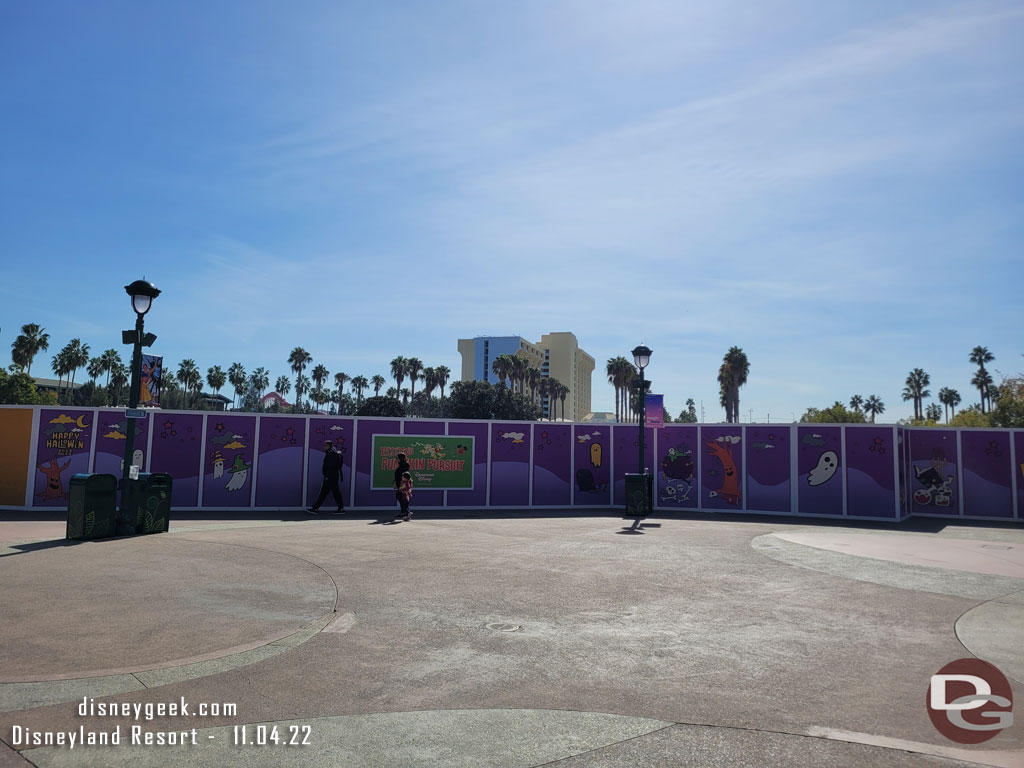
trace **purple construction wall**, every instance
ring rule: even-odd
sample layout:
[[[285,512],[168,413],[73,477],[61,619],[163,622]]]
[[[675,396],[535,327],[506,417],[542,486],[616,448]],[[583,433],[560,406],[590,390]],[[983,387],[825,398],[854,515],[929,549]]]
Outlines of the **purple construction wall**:
[[[311,504],[320,487],[323,441],[331,438],[343,456],[342,490],[348,507],[388,509],[396,506],[392,490],[370,490],[373,434],[473,436],[473,489],[417,491],[414,506],[430,508],[614,508],[624,504],[624,475],[638,471],[638,428],[634,425],[381,419],[274,414],[148,412],[145,419],[129,422],[120,410],[36,407],[34,439],[25,449],[33,470],[25,494],[25,507],[66,507],[70,476],[89,471],[120,475],[127,428],[136,428],[136,459],[149,471],[172,475],[174,509],[298,509]],[[956,518],[1021,519],[1024,508],[1024,430],[929,428],[908,428],[891,425],[679,425],[645,431],[645,464],[656,474],[655,508],[724,511],[891,520],[914,514]]]
[[[744,450],[746,466],[746,509],[768,512],[788,513],[792,511],[791,454],[790,430],[788,426],[747,426]]]
[[[1010,461],[1010,434],[1006,431],[984,430],[971,430],[962,432],[961,439],[963,470],[964,516],[1007,518],[1013,516],[1013,474]]]
[[[298,415],[264,416],[260,420],[255,506],[278,508],[297,507],[303,505],[303,465],[306,442],[306,417]]]
[[[457,436],[470,436],[474,438],[474,488],[469,489],[447,490],[447,507],[483,507],[487,505],[487,480],[489,441],[490,428],[488,422],[472,421],[449,421],[447,434]]]
[[[533,464],[533,493],[532,506],[567,506],[571,504],[572,460],[572,427],[567,424],[537,424],[533,432],[534,459]]]
[[[601,424],[592,425],[582,424],[573,427],[573,504],[586,507],[606,506],[611,504],[611,427]]]
[[[742,427],[734,425],[720,425],[718,426],[702,426],[700,433],[701,471],[701,507],[737,511],[744,509],[743,488],[743,452]]]
[[[845,463],[847,494],[847,515],[859,517],[888,517],[893,518],[897,517],[896,492],[896,464],[899,458],[895,432],[892,426],[872,425],[865,426],[847,425],[845,429]]]
[[[150,472],[167,472],[172,478],[172,508],[192,508],[198,506],[198,498],[200,465],[203,461],[202,427],[204,416],[200,414],[169,412],[157,412],[151,418],[153,429],[152,449],[150,460]]]
[[[842,515],[844,511],[842,468],[842,428],[837,426],[816,426],[797,427],[797,477],[799,510],[801,514],[822,515]]]
[[[36,437],[34,469],[34,484],[31,505],[38,507],[68,507],[69,482],[74,474],[89,472],[92,443],[95,432],[95,412],[90,410],[43,408],[40,412]]]
[[[696,509],[699,504],[698,472],[697,468],[698,450],[698,426],[677,426],[667,425],[658,431],[658,452],[654,466],[656,474],[656,505],[669,509]]]
[[[530,503],[530,474],[533,424],[520,422],[493,422],[491,426],[491,447],[490,506],[507,507],[527,507]]]

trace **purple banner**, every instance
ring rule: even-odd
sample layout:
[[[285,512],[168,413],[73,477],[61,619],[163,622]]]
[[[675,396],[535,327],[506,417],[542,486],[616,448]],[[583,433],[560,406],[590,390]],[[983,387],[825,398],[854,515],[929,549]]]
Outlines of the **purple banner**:
[[[601,424],[592,425],[575,425],[573,435],[573,447],[575,468],[573,504],[583,506],[608,506],[611,502],[610,480],[611,476],[611,426]]]
[[[204,447],[202,501],[203,507],[212,508],[251,507],[252,480],[255,452],[256,417],[212,413],[207,416]]]
[[[969,516],[1005,518],[1013,516],[1012,473],[1010,461],[1010,442],[1008,433],[982,430],[964,430],[961,434],[963,472],[964,514]]]
[[[656,506],[668,508],[697,509],[699,502],[699,494],[697,480],[698,434],[697,426],[676,426],[669,424],[658,433],[658,452],[656,464]]]
[[[539,423],[534,426],[533,436],[534,450],[533,477],[533,506],[567,506],[571,504],[571,455],[572,446],[571,425]]]
[[[287,415],[283,416],[264,416],[259,419],[258,455],[256,467],[256,507],[293,508],[302,506],[303,453],[306,442],[306,420],[304,416]]]
[[[841,428],[828,426],[797,427],[797,475],[799,512],[803,514],[824,515],[843,515],[843,509]]]
[[[131,464],[138,466],[142,472],[147,471],[147,451],[149,427],[151,416],[160,414],[147,413],[145,419],[127,419],[123,410],[116,411],[100,410],[97,414],[97,429],[96,450],[93,463],[93,472],[113,474],[120,479],[123,474],[124,454],[128,427],[135,428],[133,453]]]
[[[452,435],[465,435],[474,437],[474,489],[447,490],[447,503],[449,507],[484,507],[487,502],[487,464],[489,427],[488,423],[477,421],[451,421],[448,426],[448,433]]]
[[[68,507],[69,480],[73,475],[89,471],[91,445],[95,427],[95,411],[89,410],[44,408],[40,410],[35,461],[33,507]]]
[[[352,470],[354,420],[349,418],[333,418],[311,417],[309,421],[310,438],[308,442],[306,460],[306,498],[303,506],[310,507],[318,497],[323,477],[322,472],[325,441],[331,440],[335,448],[342,456],[343,463],[342,478],[339,484],[346,507],[351,505],[353,483]],[[329,495],[325,503],[330,510],[335,500]]]
[[[909,465],[910,471],[908,476],[911,505],[911,513],[934,515],[959,515],[959,488],[957,484],[958,466],[957,438],[955,430],[929,429],[909,429],[907,434]]]
[[[743,509],[743,502],[741,481],[743,469],[743,451],[741,427],[737,425],[703,426],[700,435],[702,456],[701,471],[701,490],[703,507],[738,511]]]
[[[664,415],[663,394],[647,394],[645,397],[645,426],[656,429],[660,429],[664,427]]]
[[[394,490],[371,490],[371,474],[376,458],[373,454],[373,434],[401,434],[401,421],[381,419],[359,419],[358,424],[358,438],[356,451],[355,506],[392,507],[398,510],[398,504]],[[321,474],[318,466],[317,475]],[[416,496],[414,491],[414,501]]]
[[[747,479],[746,486],[746,506],[747,510],[790,513],[792,505],[790,426],[750,426],[746,428],[746,439],[745,454]]]
[[[199,476],[203,450],[201,436],[203,415],[171,412],[155,412],[153,416],[153,430],[152,453],[149,464],[151,472],[163,472],[172,476],[172,508],[195,508],[198,504]]]
[[[860,426],[848,425],[845,429],[846,451],[845,458],[847,482],[847,514],[853,516],[883,518],[895,518],[897,514],[897,495],[895,465],[898,458],[893,446],[893,430],[891,426]]]
[[[527,507],[530,503],[529,491],[530,475],[531,431],[532,425],[528,423],[514,422],[510,423],[496,422],[491,425],[491,463],[490,506]]]
[[[441,421],[429,421],[417,419],[406,420],[404,434],[411,435],[445,436],[446,432],[445,423]],[[416,508],[431,507],[443,507],[445,490],[418,490],[414,487],[412,506]]]

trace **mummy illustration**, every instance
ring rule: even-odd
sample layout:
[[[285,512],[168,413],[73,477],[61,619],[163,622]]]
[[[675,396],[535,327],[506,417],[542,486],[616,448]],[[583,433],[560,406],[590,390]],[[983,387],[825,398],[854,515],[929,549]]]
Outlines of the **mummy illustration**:
[[[601,466],[602,458],[602,447],[600,443],[592,443],[590,447],[590,459],[593,467],[597,468]]]

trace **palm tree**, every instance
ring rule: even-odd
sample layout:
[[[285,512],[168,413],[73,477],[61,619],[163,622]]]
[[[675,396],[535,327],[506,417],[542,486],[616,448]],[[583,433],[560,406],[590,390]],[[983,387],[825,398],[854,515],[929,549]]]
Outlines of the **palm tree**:
[[[942,410],[938,403],[930,403],[925,410],[925,416],[927,420],[937,422],[942,416]]]
[[[629,396],[629,391],[637,374],[637,369],[631,361],[621,355],[611,360],[614,364],[614,375],[613,384],[617,392],[617,407],[620,421],[630,421],[630,410],[631,402]]]
[[[297,396],[297,408],[302,394],[305,390],[302,385],[302,374],[307,365],[312,361],[312,357],[307,351],[300,347],[295,347],[289,355],[288,362],[291,369],[296,375],[296,385],[295,389]]]
[[[625,359],[621,357],[616,357],[607,359],[606,368],[607,381],[613,386],[615,393],[615,419],[618,423],[620,419],[621,390],[620,386],[619,361]]]
[[[961,397],[957,390],[951,388],[949,398],[949,403],[951,410],[951,417],[955,417],[955,407],[961,403]]]
[[[291,388],[291,381],[284,375],[278,377],[275,383],[275,390],[282,398],[287,395]]]
[[[309,377],[302,374],[299,374],[296,380],[296,384],[295,388],[296,394],[296,401],[295,408],[298,409],[302,406],[302,396],[308,394],[312,388],[312,383]]]
[[[60,401],[64,376],[70,372],[68,357],[68,350],[66,346],[51,359],[51,368],[54,374],[58,375],[58,402]]]
[[[258,403],[262,398],[263,393],[269,385],[269,373],[264,367],[258,367],[251,375],[249,381],[250,386],[254,393],[254,398]]]
[[[747,383],[750,366],[749,361],[741,348],[734,346],[728,350],[723,359],[723,363],[719,373],[720,393],[725,402],[728,423],[739,423],[739,389]]]
[[[389,387],[386,393],[385,397],[392,399],[397,399],[399,396],[399,390],[395,387]]]
[[[422,375],[422,379],[424,383],[424,390],[428,398],[432,396],[433,390],[437,387],[436,374],[435,368],[431,367],[427,367],[423,369]]]
[[[207,372],[207,384],[215,393],[219,394],[221,390],[227,381],[227,375],[220,367],[216,365],[209,368]]]
[[[420,372],[423,370],[423,363],[419,358],[415,357],[406,358],[406,372],[410,379],[410,397],[414,397],[415,393],[415,384],[419,377]]]
[[[444,389],[450,377],[450,371],[448,367],[444,366],[437,366],[434,368],[435,374],[436,382],[441,391],[441,399],[444,400]]]
[[[36,324],[27,324],[22,326],[21,333],[12,344],[12,349],[24,363],[19,363],[19,359],[15,359],[15,363],[22,364],[26,369],[26,374],[31,375],[31,366],[35,356],[39,351],[48,351],[49,334],[45,333],[43,328]]]
[[[859,395],[855,395],[850,398],[849,404],[851,409],[858,413],[861,411],[861,407],[864,403],[864,399]]]
[[[312,369],[310,376],[316,388],[320,388],[322,389],[330,374],[328,369],[322,364],[319,364]],[[347,375],[341,380],[346,382],[348,378]]]
[[[103,361],[101,357],[94,357],[88,362],[87,372],[91,380],[92,385],[95,389],[97,379],[104,372]]]
[[[201,387],[202,380],[200,372],[194,361],[190,359],[185,359],[179,365],[176,377],[181,384],[186,393],[192,390],[193,394],[191,405],[194,407],[195,403],[195,396]]]
[[[400,390],[406,374],[407,366],[405,358],[401,356],[398,356],[392,360],[390,364],[391,375],[396,380],[396,391]]]
[[[991,389],[994,385],[994,381],[990,372],[981,367],[972,378],[971,384],[979,389],[981,401],[982,414],[986,412],[986,404],[990,399]]]
[[[864,403],[865,412],[870,414],[871,418],[871,423],[875,423],[875,416],[884,412],[885,406],[883,402],[875,395],[870,395]]]
[[[507,386],[506,381],[510,376],[512,364],[512,357],[506,354],[502,354],[495,357],[492,362],[492,372],[498,379],[502,386]]]
[[[530,366],[526,373],[526,381],[531,393],[531,401],[536,402],[538,393],[538,386],[541,379],[541,374],[540,370],[534,367]]]
[[[914,404],[914,415],[915,419],[923,419],[924,415],[923,399],[930,396],[930,392],[926,388],[930,383],[930,377],[923,369],[915,368],[909,373],[905,382],[906,386],[903,393],[903,400],[913,400]]]
[[[986,347],[982,346],[976,346],[971,352],[969,356],[969,362],[976,364],[979,368],[978,372],[971,383],[979,389],[981,403],[982,413],[986,413],[986,399],[988,395],[988,389],[992,384],[991,376],[987,375],[985,364],[994,360],[994,357]]]
[[[343,392],[345,383],[350,381],[350,377],[344,372],[337,372],[334,377],[334,383],[338,390],[338,396],[340,397]],[[315,371],[314,373],[314,380],[315,378]],[[326,374],[324,378],[326,379]]]
[[[410,391],[409,388],[402,388],[400,391],[402,399],[403,406],[407,408],[410,395]]]
[[[557,397],[561,400],[561,404],[562,420],[565,421],[565,415],[564,411],[565,405],[565,401],[569,392],[569,387],[563,384],[559,384],[558,388]]]
[[[363,391],[369,386],[369,382],[365,376],[360,375],[352,378],[351,381],[351,387],[356,392],[357,406],[361,403]],[[340,395],[340,385],[339,387],[339,397]]]
[[[945,387],[939,390],[937,397],[939,401],[944,406],[946,423],[948,424],[950,416],[950,408],[954,406],[954,396],[959,403],[959,396],[956,391],[947,387]]]
[[[125,365],[122,363],[115,366],[111,372],[110,383],[116,390],[116,396],[114,399],[117,404],[121,404],[121,399],[122,389],[129,384],[129,371]]]
[[[387,383],[385,378],[379,374],[375,374],[371,379],[371,383],[374,389],[374,395],[375,397],[379,396],[380,389]]]
[[[311,399],[316,404],[318,411],[322,405],[327,402],[329,396],[328,392],[323,389],[323,387],[318,385],[314,388],[310,394]]]
[[[236,407],[236,400],[242,389],[245,385],[247,380],[247,375],[245,369],[241,363],[235,362],[229,368],[227,373],[229,382],[232,386],[234,390],[234,395],[232,401],[232,408]]]
[[[69,391],[68,404],[72,404],[73,400],[74,384],[75,375],[78,369],[89,364],[89,345],[82,344],[81,340],[76,338],[71,340],[61,351],[58,357],[62,358],[62,366],[63,374],[71,374],[68,385]]]
[[[120,355],[115,349],[108,349],[102,353],[100,357],[102,364],[102,370],[107,373],[107,380],[106,385],[109,387],[111,380],[111,375],[119,366],[123,365]]]

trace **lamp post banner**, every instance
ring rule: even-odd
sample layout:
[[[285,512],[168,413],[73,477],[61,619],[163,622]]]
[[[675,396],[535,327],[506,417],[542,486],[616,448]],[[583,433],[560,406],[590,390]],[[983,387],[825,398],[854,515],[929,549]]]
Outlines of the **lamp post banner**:
[[[142,354],[141,373],[139,397],[139,405],[154,407],[159,406],[159,401],[162,378],[162,356]]]
[[[398,465],[397,454],[404,453],[410,466],[414,489],[473,489],[473,478],[474,436],[393,435],[374,434],[372,451],[373,463],[371,489],[377,490],[393,488],[394,472]]]
[[[645,423],[648,428],[662,428],[664,425],[664,417],[663,394],[645,394]]]

